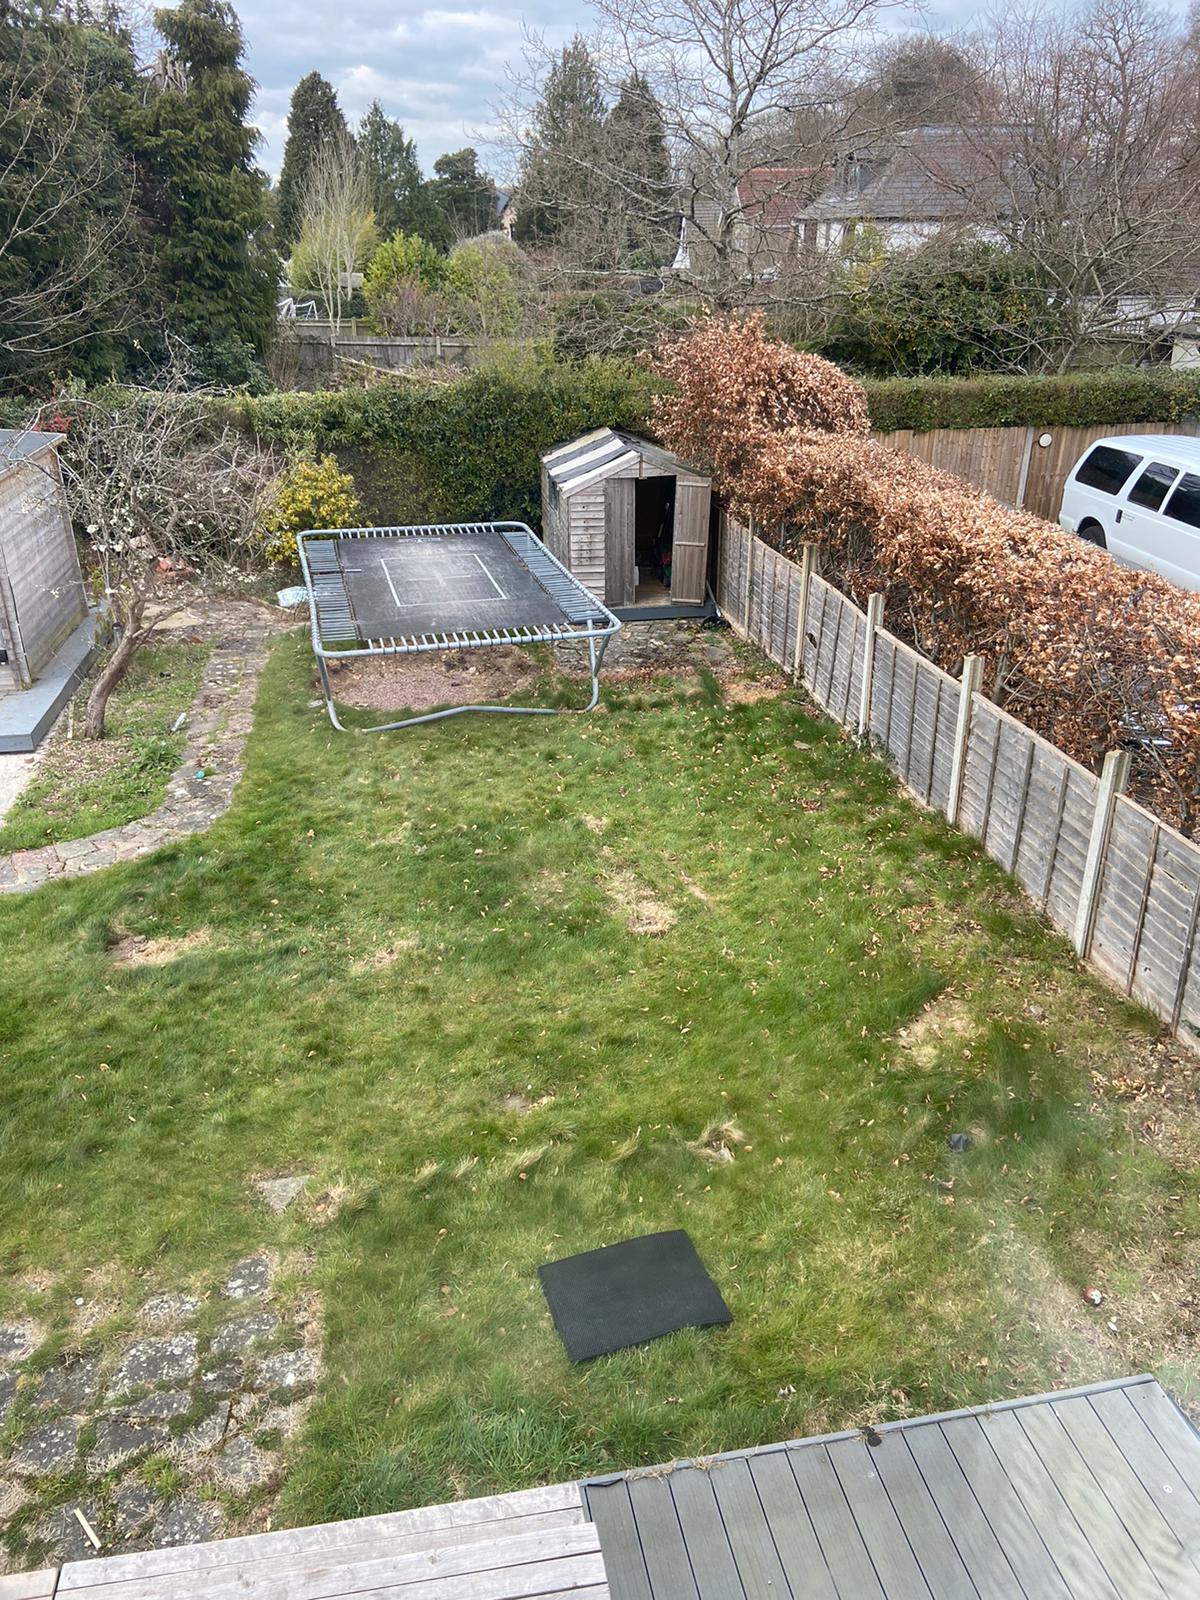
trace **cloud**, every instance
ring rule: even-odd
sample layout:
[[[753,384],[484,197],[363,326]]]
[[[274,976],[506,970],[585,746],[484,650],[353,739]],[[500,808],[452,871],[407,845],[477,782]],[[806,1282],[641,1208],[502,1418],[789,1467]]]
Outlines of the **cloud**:
[[[531,0],[522,8],[484,5],[459,9],[413,4],[399,16],[389,0],[358,0],[348,5],[337,0],[241,0],[239,11],[247,46],[247,66],[259,86],[252,114],[262,136],[258,159],[273,176],[278,174],[284,146],[288,105],[295,83],[310,71],[319,71],[333,84],[348,121],[356,121],[376,97],[415,141],[426,172],[441,153],[473,143],[481,150],[483,165],[502,166],[502,156],[491,146],[497,138],[496,109],[505,96],[507,63],[520,63],[525,27],[543,34],[554,47],[591,24],[584,0]]]

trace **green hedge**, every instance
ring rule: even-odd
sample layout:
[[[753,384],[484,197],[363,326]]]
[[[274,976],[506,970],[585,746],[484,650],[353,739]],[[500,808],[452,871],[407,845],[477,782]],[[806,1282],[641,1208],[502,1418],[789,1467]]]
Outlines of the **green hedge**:
[[[1180,421],[1200,411],[1200,373],[1180,373],[1167,368],[1114,368],[1049,377],[991,375],[969,378],[865,379],[873,428],[881,432],[1007,426],[1056,427]]]
[[[540,355],[520,354],[503,357],[448,383],[417,379],[359,390],[243,397],[234,403],[239,420],[265,443],[286,448],[306,447],[332,452],[353,476],[367,516],[373,524],[462,519],[517,519],[537,525],[540,520],[540,455],[553,445],[603,425],[646,430],[654,384],[649,375],[627,364],[595,359],[576,364],[558,363]]]

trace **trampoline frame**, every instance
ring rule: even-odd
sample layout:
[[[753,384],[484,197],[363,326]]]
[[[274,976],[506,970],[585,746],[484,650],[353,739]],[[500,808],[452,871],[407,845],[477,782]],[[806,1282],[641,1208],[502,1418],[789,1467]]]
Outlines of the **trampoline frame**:
[[[337,731],[347,731],[335,711],[327,661],[541,643],[587,642],[591,685],[590,699],[580,712],[593,711],[600,697],[599,675],[608,643],[623,624],[552,555],[526,524],[506,521],[308,530],[297,535],[298,555],[308,597],[312,643],[330,721]],[[441,538],[497,534],[562,613],[562,622],[360,637],[351,601],[334,553],[321,553],[319,545],[354,539]],[[389,731],[437,721],[469,712],[521,715],[577,714],[558,707],[528,707],[476,704],[452,707],[358,730],[365,733]]]

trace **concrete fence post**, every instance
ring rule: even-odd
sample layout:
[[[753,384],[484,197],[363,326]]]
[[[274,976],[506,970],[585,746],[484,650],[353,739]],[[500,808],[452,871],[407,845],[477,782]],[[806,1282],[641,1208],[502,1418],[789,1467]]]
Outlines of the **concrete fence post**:
[[[960,692],[955,731],[946,809],[947,820],[953,825],[957,824],[959,814],[967,750],[969,740],[973,698],[980,690],[982,681],[983,657],[971,655],[964,659],[960,683]]]
[[[804,643],[806,635],[806,621],[812,578],[816,569],[817,545],[805,542],[801,547],[799,571],[799,589],[796,634],[792,672],[793,682],[799,682],[802,676]]]
[[[861,739],[870,733],[872,689],[877,635],[883,620],[884,597],[881,592],[868,597],[857,725],[857,732]]]
[[[1098,786],[1090,836],[1082,877],[1074,931],[1074,948],[1081,960],[1087,955],[1091,943],[1104,857],[1111,829],[1116,800],[1128,782],[1131,758],[1129,751],[1109,751],[1105,757]]]

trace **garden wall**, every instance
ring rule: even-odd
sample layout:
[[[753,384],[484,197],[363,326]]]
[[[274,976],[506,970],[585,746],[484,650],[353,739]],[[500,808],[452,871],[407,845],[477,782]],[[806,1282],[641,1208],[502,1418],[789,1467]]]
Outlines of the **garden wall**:
[[[1077,953],[1184,1037],[1200,1041],[1200,956],[1196,938],[1200,907],[1200,848],[1120,793],[1129,758],[1114,752],[1098,777],[973,690],[976,672],[968,662],[961,681],[950,676],[881,627],[875,602],[866,614],[814,571],[810,555],[800,564],[771,549],[731,517],[723,515],[716,597],[729,623],[803,684],[829,716],[867,736],[919,801],[940,811],[1021,882],[1032,899],[1074,943]]]

